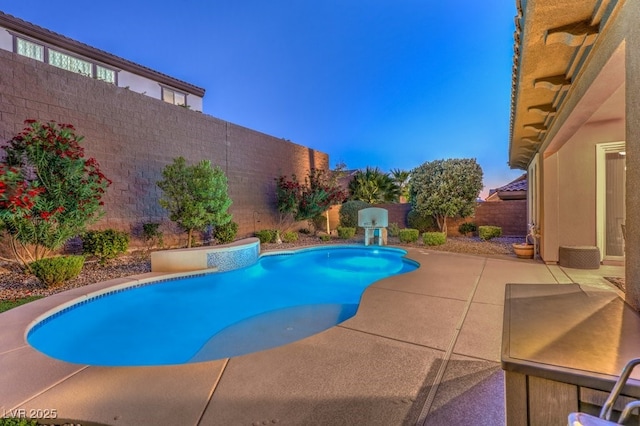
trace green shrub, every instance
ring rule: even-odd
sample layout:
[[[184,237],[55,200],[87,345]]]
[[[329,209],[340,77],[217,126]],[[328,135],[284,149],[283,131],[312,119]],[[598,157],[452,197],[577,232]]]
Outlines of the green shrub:
[[[142,236],[144,241],[152,246],[157,245],[161,247],[163,246],[163,232],[159,230],[160,223],[144,223],[142,226]]]
[[[321,234],[320,238],[323,242],[327,242],[331,240],[331,236],[326,234],[322,235]]]
[[[337,230],[339,238],[344,239],[349,239],[354,237],[356,233],[356,228],[354,227],[338,227]]]
[[[423,235],[423,241],[425,245],[431,246],[442,245],[446,243],[446,234],[439,232],[425,232]]]
[[[70,255],[65,256],[46,258],[30,263],[29,266],[31,270],[38,279],[48,287],[54,287],[60,285],[69,280],[77,277],[80,273],[84,264],[85,257],[81,255]]]
[[[477,226],[475,223],[471,222],[466,222],[459,225],[458,230],[459,233],[465,235],[476,232],[477,230]]]
[[[259,239],[261,244],[271,243],[275,243],[277,234],[277,230],[273,230],[265,229],[266,230],[262,230],[255,232],[255,236]]]
[[[416,229],[420,232],[425,232],[430,231],[437,230],[437,226],[435,220],[432,216],[421,216],[418,212],[414,210],[410,210],[407,215],[407,223],[409,228]]]
[[[281,238],[284,243],[293,243],[297,241],[298,241],[299,236],[297,232],[293,231],[288,231],[290,232],[285,232],[283,233]]]
[[[399,230],[398,236],[401,243],[413,243],[417,241],[419,237],[419,231],[415,229],[408,228]]]
[[[478,226],[478,234],[479,238],[486,241],[494,238],[502,236],[502,231],[501,227],[495,226]]]
[[[356,228],[358,225],[358,211],[370,207],[370,204],[363,201],[357,200],[351,200],[342,204],[339,211],[339,220],[340,226],[345,227],[351,227]]]
[[[0,426],[38,426],[38,421],[34,419],[18,418],[6,418],[2,417],[4,418],[0,418]]]
[[[238,230],[238,225],[235,221],[231,221],[223,225],[216,225],[213,230],[213,238],[220,244],[227,244],[232,242],[235,240]]]
[[[315,232],[326,230],[326,220],[327,222],[326,215],[322,214],[314,217],[309,220],[310,226],[311,224]]]
[[[400,229],[397,223],[390,223],[388,227],[388,235],[394,237],[398,236]]]
[[[98,257],[100,263],[104,264],[107,260],[112,259],[127,251],[129,243],[129,234],[111,229],[100,231],[88,231],[82,236],[83,248],[83,254],[89,254]]]

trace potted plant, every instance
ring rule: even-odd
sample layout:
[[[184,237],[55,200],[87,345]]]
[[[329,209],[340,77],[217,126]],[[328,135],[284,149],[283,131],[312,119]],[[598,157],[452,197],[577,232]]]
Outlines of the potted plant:
[[[535,250],[535,242],[538,236],[539,236],[537,232],[534,224],[529,224],[528,227],[529,230],[524,243],[515,243],[511,245],[515,253],[518,258],[529,259],[534,258]]]
[[[523,243],[513,243],[512,246],[515,253],[518,258],[528,259],[532,259],[534,254],[534,245],[527,242]]]

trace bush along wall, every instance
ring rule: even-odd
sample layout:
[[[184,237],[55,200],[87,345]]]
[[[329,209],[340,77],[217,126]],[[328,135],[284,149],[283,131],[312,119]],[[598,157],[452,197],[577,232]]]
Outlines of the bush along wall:
[[[479,238],[486,241],[495,238],[502,236],[502,229],[497,226],[478,226],[478,234]]]
[[[419,230],[417,229],[405,228],[407,229],[403,229],[399,230],[398,236],[401,243],[413,243],[417,241],[419,237]]]
[[[442,245],[446,243],[446,234],[441,232],[425,232],[423,235],[423,241],[425,245],[432,246]]]

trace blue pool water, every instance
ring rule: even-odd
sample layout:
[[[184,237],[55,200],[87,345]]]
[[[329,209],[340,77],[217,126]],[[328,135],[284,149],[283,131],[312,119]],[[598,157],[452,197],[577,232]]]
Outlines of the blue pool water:
[[[286,344],[325,330],[354,316],[365,288],[383,278],[417,269],[418,264],[404,258],[405,251],[392,248],[343,247],[300,250],[291,254],[261,256],[256,264],[237,270],[158,282],[108,293],[62,310],[35,324],[27,333],[27,342],[38,350],[54,358],[70,362],[93,365],[115,366],[167,365],[206,361],[241,355]]]

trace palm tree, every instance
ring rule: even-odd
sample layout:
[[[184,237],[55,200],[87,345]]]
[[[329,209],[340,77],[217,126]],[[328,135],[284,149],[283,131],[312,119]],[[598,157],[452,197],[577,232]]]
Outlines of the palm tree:
[[[364,171],[360,170],[355,173],[349,184],[349,189],[351,193],[350,199],[364,201],[370,204],[390,203],[398,201],[400,194],[400,189],[395,183],[393,178],[388,174],[384,173],[377,168],[372,168],[368,166]]]
[[[400,193],[399,197],[399,201],[402,203],[408,201],[409,195],[410,172],[408,171],[397,169],[391,169],[391,175],[395,183],[399,188]]]

